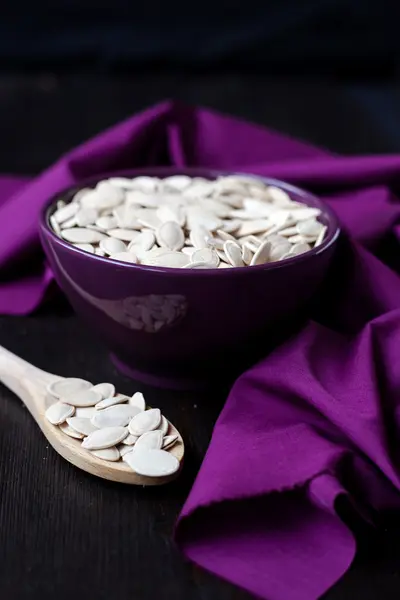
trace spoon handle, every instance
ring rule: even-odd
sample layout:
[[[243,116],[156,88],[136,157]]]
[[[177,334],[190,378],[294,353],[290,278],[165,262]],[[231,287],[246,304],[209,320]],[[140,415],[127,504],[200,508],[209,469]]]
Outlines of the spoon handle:
[[[0,347],[0,381],[23,400],[27,405],[32,388],[43,389],[51,382],[60,378],[56,376],[39,369],[1,346]]]

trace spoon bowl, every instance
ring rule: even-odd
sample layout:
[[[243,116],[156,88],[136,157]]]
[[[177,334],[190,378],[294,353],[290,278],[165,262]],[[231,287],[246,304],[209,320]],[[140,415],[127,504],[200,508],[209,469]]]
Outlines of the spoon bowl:
[[[80,440],[72,438],[63,433],[59,427],[51,424],[45,416],[46,409],[58,400],[50,395],[47,390],[48,386],[53,382],[62,380],[62,377],[41,370],[0,346],[0,381],[20,398],[28,409],[48,441],[61,456],[76,467],[101,478],[117,482],[143,486],[164,484],[176,477],[179,472],[167,477],[149,477],[136,474],[124,461],[111,462],[100,459],[83,448]],[[168,435],[178,435],[178,439],[172,448],[167,451],[178,459],[181,465],[184,454],[184,445],[181,435],[170,422]]]

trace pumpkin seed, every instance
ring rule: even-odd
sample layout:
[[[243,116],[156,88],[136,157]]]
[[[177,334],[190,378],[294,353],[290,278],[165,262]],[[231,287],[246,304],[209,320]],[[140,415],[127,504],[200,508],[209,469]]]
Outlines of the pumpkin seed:
[[[126,427],[119,426],[115,427],[106,427],[93,432],[82,442],[82,447],[88,450],[98,450],[112,447],[120,443],[128,435],[128,431]]]
[[[124,456],[124,460],[134,472],[140,475],[151,477],[165,477],[175,474],[179,469],[179,462],[176,457],[164,450],[156,449],[149,449],[151,450],[134,451],[129,453]]]
[[[104,409],[96,411],[95,415],[92,417],[91,422],[95,427],[100,428],[109,427],[126,426],[130,421],[139,411],[139,409],[128,404],[118,404]]]
[[[59,401],[53,404],[46,410],[45,415],[48,421],[54,425],[59,425],[64,422],[75,413],[75,407],[63,403]]]
[[[130,422],[128,427],[131,434],[136,436],[140,436],[148,431],[154,430],[158,428],[161,422],[161,414],[159,409],[148,409],[150,410],[143,411],[134,416]]]
[[[90,451],[91,454],[103,460],[114,462],[118,461],[121,457],[120,452],[117,447],[113,446],[111,447],[98,450],[94,450]]]

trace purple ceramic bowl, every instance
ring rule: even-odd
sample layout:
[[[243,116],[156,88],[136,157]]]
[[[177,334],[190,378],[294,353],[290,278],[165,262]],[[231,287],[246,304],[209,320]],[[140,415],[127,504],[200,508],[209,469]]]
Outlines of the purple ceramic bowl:
[[[170,269],[118,262],[82,251],[57,237],[49,225],[49,217],[55,209],[55,201],[61,197],[69,201],[80,187],[94,184],[111,174],[106,174],[62,192],[50,200],[41,215],[40,232],[42,244],[57,281],[76,311],[106,344],[117,367],[135,379],[163,387],[181,388],[197,386],[234,376],[268,351],[284,330],[288,331],[303,317],[323,279],[332,258],[339,232],[337,220],[332,211],[316,197],[296,187],[271,179],[263,180],[287,191],[293,199],[322,209],[321,221],[328,226],[326,238],[320,246],[302,255],[280,262],[253,267],[219,270]],[[133,176],[144,175],[163,177],[178,173],[209,178],[232,173],[198,169],[179,169],[167,167],[138,170],[112,174]],[[150,316],[157,325],[150,331],[143,330],[142,323]]]

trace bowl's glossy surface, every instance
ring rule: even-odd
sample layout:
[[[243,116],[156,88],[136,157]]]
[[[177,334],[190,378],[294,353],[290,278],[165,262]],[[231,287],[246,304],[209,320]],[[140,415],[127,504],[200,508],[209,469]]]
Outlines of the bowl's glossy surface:
[[[275,180],[263,179],[267,183],[281,186],[295,199],[322,209],[321,221],[328,226],[326,238],[321,245],[305,254],[280,262],[254,267],[220,270],[170,269],[115,262],[77,249],[56,236],[49,226],[49,217],[55,209],[55,200],[61,197],[68,201],[79,188],[75,187],[58,194],[50,200],[41,217],[40,233],[43,246],[57,281],[76,311],[108,346],[117,365],[126,373],[147,383],[168,387],[188,387],[237,373],[270,349],[272,340],[303,316],[322,280],[332,257],[339,232],[336,216],[315,197],[299,189]],[[226,173],[197,169],[155,168],[118,173],[127,176],[146,175],[162,177],[178,173],[213,178]],[[141,323],[147,319],[154,325],[149,332],[141,328]],[[108,174],[82,183],[80,187],[98,182]]]

